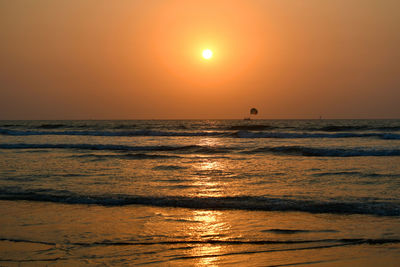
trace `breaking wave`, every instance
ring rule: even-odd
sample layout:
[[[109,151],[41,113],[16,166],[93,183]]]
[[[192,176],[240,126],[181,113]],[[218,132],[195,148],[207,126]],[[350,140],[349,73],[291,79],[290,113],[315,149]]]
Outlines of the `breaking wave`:
[[[176,152],[199,153],[226,153],[232,151],[233,149],[228,147],[218,146],[220,147],[208,146],[193,145],[179,146],[133,146],[123,145],[101,144],[35,144],[18,143],[14,144],[0,144],[0,149],[69,149],[92,150],[119,151],[167,151]]]
[[[333,125],[315,126],[307,126],[301,125],[295,126],[284,125],[252,124],[246,124],[244,125],[235,125],[225,128],[228,130],[235,130],[258,131],[266,130],[283,129],[288,129],[298,131],[308,131],[331,132],[342,132],[347,131],[351,132],[358,131],[400,131],[400,125],[388,126],[366,125],[339,125],[331,124]]]
[[[255,131],[268,130],[274,129],[278,128],[270,125],[234,125],[227,128],[225,129],[230,130],[246,130]]]
[[[172,240],[164,241],[160,240],[154,241],[137,241],[133,240],[125,241],[120,240],[116,241],[108,240],[93,242],[67,242],[62,244],[69,245],[90,247],[93,246],[114,246],[157,245],[163,245],[196,244],[200,245],[204,244],[235,245],[242,245],[246,244],[257,245],[280,244],[298,244],[321,243],[330,243],[334,246],[347,245],[361,245],[359,244],[377,245],[395,243],[400,243],[400,239],[390,238],[378,238],[374,239],[358,238],[343,238],[339,239],[324,239],[302,240],[297,239],[293,240],[231,240],[201,239],[195,240],[191,239],[187,240]],[[19,243],[28,243],[50,245],[55,246],[61,244],[54,242],[44,241],[25,239],[0,237],[0,241],[3,241]],[[306,249],[311,249],[327,247],[330,246],[323,246],[321,247],[300,247],[299,250]],[[273,251],[279,251],[278,249]]]
[[[117,194],[115,195],[81,195],[65,190],[51,190],[47,189],[29,190],[23,190],[14,187],[0,189],[0,200],[22,200],[48,202],[71,204],[84,204],[110,206],[141,205],[145,205],[165,207],[175,207],[199,209],[211,209],[228,210],[232,209],[245,210],[276,211],[293,211],[313,213],[354,214],[363,214],[381,216],[400,216],[400,204],[388,201],[369,201],[365,200],[355,201],[325,201],[264,197],[247,196],[225,197],[194,197],[172,196],[138,196]]]
[[[156,131],[152,130],[118,131],[85,131],[81,130],[77,131],[59,131],[17,130],[13,130],[0,128],[0,135],[19,136],[57,135],[76,136],[95,136],[118,137],[152,136],[179,137],[194,137],[198,136],[219,137],[244,138],[280,138],[284,139],[305,138],[376,138],[388,140],[400,140],[400,134],[392,133],[364,133],[344,132],[340,133],[302,132],[273,132],[259,131],[265,128],[254,124],[254,127],[250,126],[238,127],[240,126],[231,126],[239,131],[232,132],[216,131],[199,131],[195,132],[187,131]],[[48,129],[54,129],[60,126],[58,125],[47,125]],[[257,129],[258,131],[253,131]]]
[[[110,159],[125,159],[130,160],[151,159],[159,159],[176,158],[180,158],[179,156],[173,155],[156,154],[140,153],[125,153],[121,154],[92,154],[74,155],[70,157],[77,158],[86,158],[94,161],[98,161]]]
[[[378,133],[310,133],[305,132],[301,133],[289,132],[257,132],[241,131],[237,131],[239,132],[232,133],[231,136],[241,138],[280,138],[284,139],[305,138],[369,138],[373,137],[383,139],[391,139],[395,140],[400,139],[400,134]]]
[[[267,147],[257,148],[252,150],[242,151],[242,153],[249,154],[266,153],[286,155],[308,156],[327,157],[349,157],[372,156],[400,156],[400,149],[371,149],[351,148],[347,149],[341,148],[318,148],[298,146],[278,146],[276,147]]]
[[[37,135],[61,135],[84,136],[137,136],[189,136],[220,136],[224,134],[224,132],[214,132],[210,131],[194,132],[183,132],[157,131],[147,130],[125,131],[43,131],[17,130],[1,129],[0,127],[0,135],[22,136]],[[117,129],[121,129],[119,125]]]
[[[173,146],[134,146],[124,145],[102,144],[36,144],[16,143],[14,144],[0,144],[0,149],[75,149],[84,150],[107,151],[132,152],[132,151],[141,152],[162,152],[185,153],[216,154],[236,153],[247,154],[265,154],[286,155],[312,157],[353,157],[374,156],[378,157],[385,156],[400,156],[400,149],[375,149],[353,148],[323,148],[299,146],[269,146],[246,150],[241,150],[238,148],[223,146],[207,146],[195,145]],[[163,155],[125,154],[127,155],[118,155],[118,157],[134,158],[137,157],[163,157]],[[100,157],[103,155],[98,155],[96,156]]]
[[[349,126],[343,125],[326,125],[328,126],[318,127],[304,127],[305,130],[325,131],[330,132],[351,131],[361,131],[370,130],[389,131],[398,131],[400,130],[400,126],[383,126],[363,125],[353,125]]]
[[[382,173],[367,173],[355,171],[337,171],[335,172],[322,172],[311,174],[315,177],[334,176],[341,176],[360,177],[381,178],[400,178],[400,174]]]

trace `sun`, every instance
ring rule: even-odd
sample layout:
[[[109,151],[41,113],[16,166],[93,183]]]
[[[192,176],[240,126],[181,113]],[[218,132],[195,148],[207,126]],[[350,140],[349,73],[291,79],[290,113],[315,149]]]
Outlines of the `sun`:
[[[213,54],[213,52],[209,49],[205,49],[204,51],[203,49],[202,55],[204,59],[208,59],[207,60],[212,58]]]

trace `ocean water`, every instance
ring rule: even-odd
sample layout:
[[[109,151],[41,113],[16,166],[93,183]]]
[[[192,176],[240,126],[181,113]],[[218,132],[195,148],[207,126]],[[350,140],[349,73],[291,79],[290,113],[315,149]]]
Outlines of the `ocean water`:
[[[400,120],[176,120],[92,121],[0,121],[0,266],[11,266],[85,266],[102,265],[207,266],[230,265],[253,266],[283,266],[315,264],[319,266],[397,266],[400,256]]]

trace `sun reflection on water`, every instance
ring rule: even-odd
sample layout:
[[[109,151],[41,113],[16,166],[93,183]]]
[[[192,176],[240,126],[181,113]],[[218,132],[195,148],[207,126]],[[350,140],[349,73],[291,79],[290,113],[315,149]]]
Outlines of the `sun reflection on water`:
[[[192,216],[194,221],[199,222],[187,228],[187,233],[195,240],[203,241],[214,240],[224,240],[228,237],[226,235],[230,230],[231,226],[223,218],[223,213],[219,211],[209,210],[194,210]],[[224,254],[227,249],[220,245],[210,244],[203,244],[195,247],[189,251],[190,257],[198,258],[197,266],[216,266],[218,262],[218,256]]]
[[[200,160],[192,164],[195,171],[192,186],[197,189],[196,192],[193,192],[192,196],[201,197],[220,197],[224,196],[225,186],[225,182],[221,179],[225,171],[226,167],[220,158],[209,157],[202,155],[197,155]],[[197,144],[201,146],[212,147],[217,147],[221,145],[221,141],[217,138],[202,138]]]
[[[219,138],[212,138],[206,137],[201,139],[200,138],[198,145],[203,146],[211,146],[209,147],[221,145],[221,142]]]
[[[192,185],[198,189],[194,195],[199,197],[220,197],[224,196],[225,192],[225,187],[226,185],[224,181],[220,179],[222,174],[224,173],[225,166],[220,162],[214,159],[204,159],[202,162],[194,164],[193,167],[196,169],[195,176],[196,179],[193,179]]]
[[[194,170],[194,178],[192,184],[197,190],[191,195],[197,197],[223,197],[226,193],[226,183],[224,179],[228,169],[227,163],[220,158],[214,156],[210,157],[202,155],[198,155],[199,160],[191,165]],[[226,240],[231,227],[229,223],[224,219],[222,211],[210,210],[194,210],[192,216],[192,220],[196,222],[186,228],[186,232],[193,240],[204,241]],[[189,256],[198,259],[196,266],[217,266],[219,262],[219,256],[226,253],[226,246],[215,244],[209,244],[205,243],[194,247],[187,252]],[[217,147],[222,144],[218,138],[204,138],[199,141],[198,145],[210,147]]]

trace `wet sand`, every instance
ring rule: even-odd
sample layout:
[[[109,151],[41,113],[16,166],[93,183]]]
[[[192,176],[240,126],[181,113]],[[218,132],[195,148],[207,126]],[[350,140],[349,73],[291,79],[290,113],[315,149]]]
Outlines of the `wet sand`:
[[[400,223],[397,218],[375,218],[361,225],[357,222],[363,219],[363,215],[334,215],[310,214],[298,212],[230,211],[197,210],[180,208],[167,208],[140,206],[108,207],[92,205],[74,205],[19,201],[0,201],[0,208],[3,212],[0,221],[0,266],[88,266],[102,264],[116,265],[193,266],[215,266],[222,265],[269,266],[313,265],[320,266],[398,266],[400,254],[400,241],[392,237],[400,233],[386,233],[387,239],[377,238],[388,229],[400,229]],[[366,240],[363,236],[366,231],[371,233]],[[379,223],[380,229],[375,228]]]

